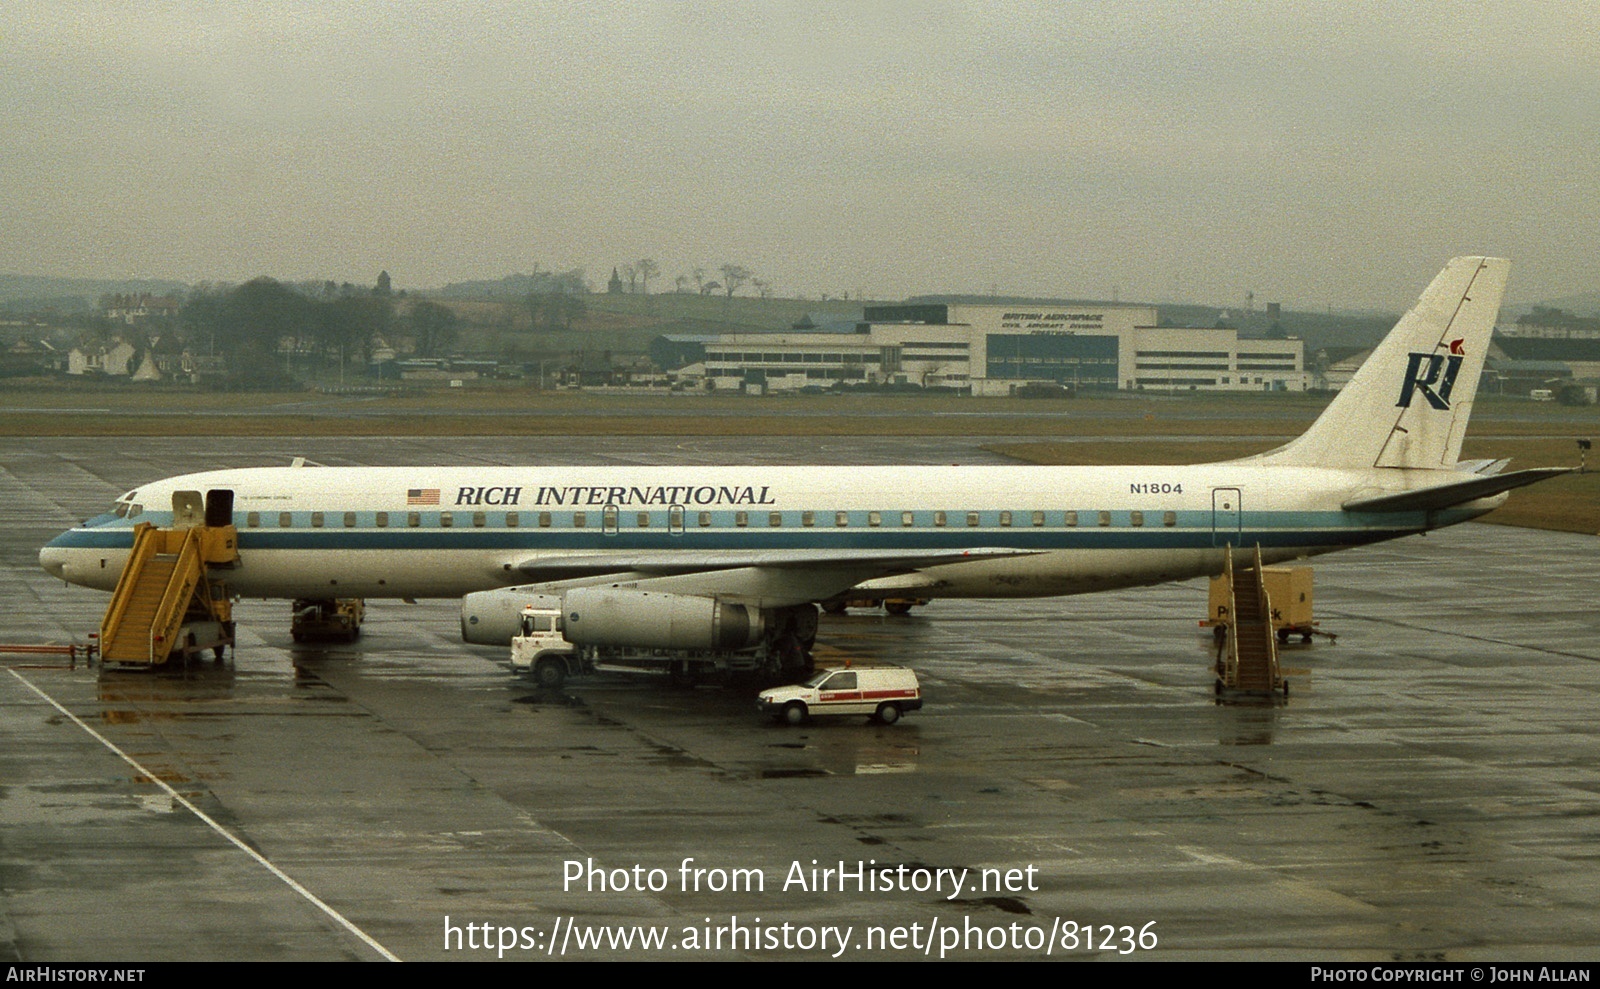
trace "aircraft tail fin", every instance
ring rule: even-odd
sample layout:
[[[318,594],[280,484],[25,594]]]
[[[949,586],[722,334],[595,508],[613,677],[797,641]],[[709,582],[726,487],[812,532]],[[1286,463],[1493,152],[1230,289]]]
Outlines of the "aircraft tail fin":
[[[1505,287],[1510,262],[1500,258],[1460,257],[1450,261],[1305,434],[1285,446],[1253,459],[1261,463],[1348,468],[1394,467],[1399,468],[1455,468]]]

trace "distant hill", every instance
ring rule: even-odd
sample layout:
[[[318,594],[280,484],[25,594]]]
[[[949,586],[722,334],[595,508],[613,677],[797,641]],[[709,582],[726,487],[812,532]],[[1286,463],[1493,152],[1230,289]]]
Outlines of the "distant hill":
[[[65,313],[92,310],[101,296],[109,293],[166,295],[170,293],[182,297],[188,293],[190,287],[184,282],[154,279],[129,279],[123,280],[67,278],[0,274],[0,310],[14,312],[36,311],[49,308]]]

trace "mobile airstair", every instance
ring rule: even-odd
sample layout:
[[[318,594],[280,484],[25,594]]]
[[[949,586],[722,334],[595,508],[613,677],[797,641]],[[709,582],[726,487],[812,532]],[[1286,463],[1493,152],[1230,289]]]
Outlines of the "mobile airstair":
[[[1254,549],[1252,567],[1235,568],[1231,546],[1227,553],[1224,576],[1229,591],[1226,612],[1218,626],[1220,636],[1216,666],[1216,691],[1219,696],[1288,694],[1288,685],[1280,670],[1277,638],[1271,618],[1272,606],[1263,580],[1260,548],[1258,544]]]
[[[136,526],[133,546],[100,627],[100,656],[102,663],[156,667],[175,656],[186,660],[210,648],[219,659],[233,640],[231,601],[221,574],[238,563],[237,533],[231,522],[231,492],[213,492],[203,502],[199,492],[176,492],[173,497],[173,527],[163,529],[145,522]]]

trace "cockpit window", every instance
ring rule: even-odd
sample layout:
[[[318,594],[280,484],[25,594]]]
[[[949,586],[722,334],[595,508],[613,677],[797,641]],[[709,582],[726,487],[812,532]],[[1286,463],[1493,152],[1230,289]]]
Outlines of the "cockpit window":
[[[139,516],[143,511],[143,506],[140,504],[132,504],[128,506],[127,517],[132,518]]]
[[[119,502],[114,504],[112,511],[118,518],[126,518],[130,506],[125,502]]]

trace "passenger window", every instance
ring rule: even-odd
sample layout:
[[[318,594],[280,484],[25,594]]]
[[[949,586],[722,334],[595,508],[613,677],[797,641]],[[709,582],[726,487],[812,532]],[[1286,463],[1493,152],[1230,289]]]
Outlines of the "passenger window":
[[[279,526],[286,528],[292,526],[292,513],[286,512],[281,512],[279,515]]]
[[[552,523],[552,517],[550,512],[540,512],[538,516],[538,526],[542,528],[549,528]]]
[[[586,513],[582,512],[574,512],[572,519],[572,524],[574,528],[582,528],[586,527]]]
[[[735,516],[735,523],[737,527],[746,527],[748,524],[748,512],[744,511],[738,511]]]
[[[1043,526],[1045,523],[1045,515],[1043,511],[1033,511],[1031,520],[1032,525],[1036,527]]]
[[[451,512],[441,512],[438,517],[439,527],[453,527],[453,517]]]
[[[357,523],[357,516],[355,512],[345,512],[343,518],[343,523],[345,527],[355,527]]]
[[[938,511],[934,513],[934,523],[936,527],[944,527],[947,523],[947,514],[943,511]]]
[[[1163,525],[1168,527],[1175,526],[1176,522],[1176,511],[1166,511],[1163,515]]]
[[[410,527],[420,527],[420,513],[416,512],[408,512],[407,517],[407,525]]]
[[[703,511],[698,514],[697,524],[701,527],[710,527],[712,519],[710,512]]]
[[[811,511],[806,511],[802,513],[801,522],[804,527],[810,527],[814,525],[815,521],[815,512]]]
[[[882,519],[881,512],[875,511],[868,512],[868,520],[869,526],[876,527],[880,526]]]
[[[1136,510],[1130,513],[1130,525],[1138,527],[1143,526],[1144,522],[1144,512]]]
[[[1073,527],[1078,525],[1078,513],[1075,511],[1068,511],[1064,513],[1063,525]]]
[[[1098,514],[1098,525],[1104,527],[1111,525],[1111,513],[1108,511],[1100,511]]]
[[[486,513],[479,511],[472,514],[472,526],[480,528],[486,526]]]
[[[260,516],[258,512],[248,512],[246,518],[246,524],[248,528],[255,528],[259,526],[260,522]]]
[[[836,512],[836,526],[844,527],[848,525],[848,512]]]
[[[1004,527],[1009,527],[1012,523],[1012,513],[1009,511],[1002,511],[999,516],[999,524]]]
[[[519,527],[519,513],[515,512],[507,512],[504,518],[505,526],[509,528]]]
[[[840,672],[835,674],[822,685],[821,689],[830,691],[847,690],[857,690],[857,674],[853,672]]]
[[[382,528],[387,527],[389,522],[389,517],[387,512],[375,512],[375,526]]]
[[[975,512],[969,512],[966,516],[966,524],[970,527],[975,527],[980,524],[979,513]]]
[[[908,527],[914,525],[914,514],[908,511],[901,514],[901,524]]]
[[[637,527],[642,529],[650,527],[650,513],[646,512],[639,512],[637,515]]]
[[[774,527],[781,527],[782,523],[782,514],[779,512],[771,512],[769,515],[769,526]]]

